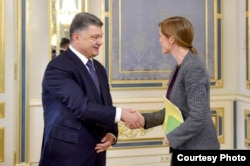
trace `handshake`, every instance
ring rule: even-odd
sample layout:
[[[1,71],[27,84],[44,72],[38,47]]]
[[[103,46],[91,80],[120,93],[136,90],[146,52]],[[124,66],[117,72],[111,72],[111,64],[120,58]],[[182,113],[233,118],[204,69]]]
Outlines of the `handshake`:
[[[121,121],[123,121],[126,126],[127,127],[131,129],[136,129],[144,127],[145,123],[145,119],[140,112],[139,112],[134,109],[125,109],[123,108],[121,112]]]

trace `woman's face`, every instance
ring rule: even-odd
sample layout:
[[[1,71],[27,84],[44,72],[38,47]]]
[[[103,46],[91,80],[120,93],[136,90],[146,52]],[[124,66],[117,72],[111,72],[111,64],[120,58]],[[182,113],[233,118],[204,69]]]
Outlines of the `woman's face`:
[[[162,53],[165,54],[167,54],[171,52],[172,44],[171,37],[169,38],[162,34],[161,30],[159,28],[159,37],[160,37],[159,41],[161,45],[162,49]]]

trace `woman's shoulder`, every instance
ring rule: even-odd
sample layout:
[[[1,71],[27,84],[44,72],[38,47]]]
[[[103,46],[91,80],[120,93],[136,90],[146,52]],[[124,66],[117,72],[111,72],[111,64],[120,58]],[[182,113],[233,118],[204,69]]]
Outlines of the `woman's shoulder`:
[[[184,60],[183,61],[182,65],[188,68],[197,67],[205,68],[205,66],[204,62],[203,62],[201,57],[199,55],[195,55],[190,52],[186,55],[186,56]]]

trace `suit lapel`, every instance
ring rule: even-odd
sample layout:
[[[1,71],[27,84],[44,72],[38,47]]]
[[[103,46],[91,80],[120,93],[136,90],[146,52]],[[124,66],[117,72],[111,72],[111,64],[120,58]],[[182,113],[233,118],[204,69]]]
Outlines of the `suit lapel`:
[[[99,79],[100,89],[102,98],[102,102],[103,101],[105,105],[112,105],[112,98],[110,93],[110,89],[107,76],[106,71],[104,68],[98,61],[94,60],[94,62],[96,65],[96,71]]]
[[[100,90],[101,95],[102,99],[106,105],[108,103],[107,99],[109,99],[105,96],[107,96],[107,93],[109,93],[109,88],[107,91],[107,81],[105,75],[102,74],[103,70],[102,72],[102,66],[98,65],[98,62],[97,64],[95,59],[94,61],[96,68],[96,72],[99,80]]]
[[[87,81],[87,85],[84,85],[87,87],[91,88],[93,92],[92,94],[93,94],[95,98],[98,102],[99,103],[103,102],[102,101],[100,95],[97,90],[94,82],[90,74],[89,73],[88,69],[86,67],[78,57],[69,49],[68,48],[67,53],[68,55],[71,60],[72,60],[73,66],[75,66],[76,69],[80,75],[81,78],[79,79],[86,79]],[[83,85],[80,84],[80,86],[83,86]],[[99,76],[97,73],[98,77],[99,79]],[[101,84],[100,85],[101,87]]]

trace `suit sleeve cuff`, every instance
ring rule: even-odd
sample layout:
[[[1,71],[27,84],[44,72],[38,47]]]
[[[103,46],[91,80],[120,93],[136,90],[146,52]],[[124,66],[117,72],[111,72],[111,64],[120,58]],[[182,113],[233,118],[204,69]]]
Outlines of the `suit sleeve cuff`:
[[[111,133],[108,133],[113,136],[114,140],[113,139],[112,145],[114,145],[116,143],[117,139],[115,135]]]

